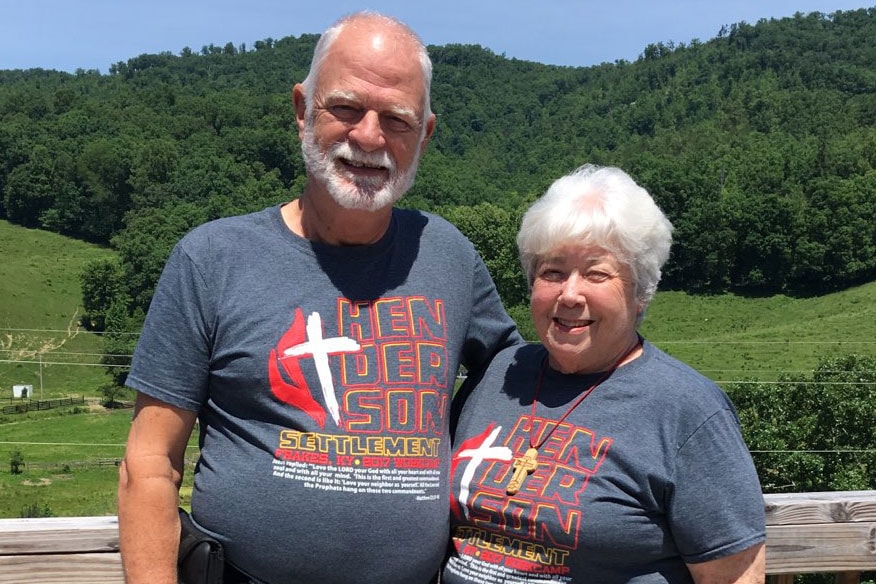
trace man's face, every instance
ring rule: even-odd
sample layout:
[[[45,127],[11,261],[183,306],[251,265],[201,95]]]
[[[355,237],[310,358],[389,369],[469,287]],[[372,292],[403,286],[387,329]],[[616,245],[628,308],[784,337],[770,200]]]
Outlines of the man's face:
[[[396,34],[365,29],[344,30],[327,53],[309,101],[304,105],[303,88],[296,87],[296,105],[305,163],[310,176],[321,184],[341,207],[374,211],[394,204],[413,184],[420,157],[434,126],[434,116],[423,119],[424,90],[422,72],[413,45],[409,39]]]
[[[373,211],[395,204],[413,184],[418,166],[419,153],[406,168],[400,168],[386,149],[378,152],[367,152],[349,140],[334,143],[322,148],[312,122],[305,126],[302,150],[308,174],[321,182],[334,200],[343,208]]]

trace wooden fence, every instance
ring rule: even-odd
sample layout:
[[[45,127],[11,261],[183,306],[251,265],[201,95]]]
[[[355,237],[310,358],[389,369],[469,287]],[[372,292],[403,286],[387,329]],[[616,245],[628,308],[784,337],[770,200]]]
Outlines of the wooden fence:
[[[27,400],[0,407],[0,414],[8,415],[15,414],[22,414],[31,411],[40,411],[77,404],[85,404],[85,398],[81,396],[77,397],[72,397],[44,400]]]
[[[876,571],[876,491],[853,491],[770,495],[764,496],[767,515],[767,571],[771,584],[791,584],[795,574],[814,573],[836,574],[836,584],[853,584],[859,582],[862,572]],[[124,582],[118,550],[118,526],[116,516],[98,517],[0,519],[0,584],[120,584]]]

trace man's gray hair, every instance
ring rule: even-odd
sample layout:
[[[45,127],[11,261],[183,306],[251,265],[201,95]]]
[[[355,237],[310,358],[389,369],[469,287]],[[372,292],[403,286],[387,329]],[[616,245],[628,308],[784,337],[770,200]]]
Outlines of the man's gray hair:
[[[534,280],[539,262],[552,250],[561,245],[596,245],[606,250],[631,268],[637,298],[642,306],[642,315],[655,294],[661,275],[661,268],[668,258],[672,241],[672,225],[645,189],[641,187],[624,171],[613,167],[603,167],[587,164],[554,182],[543,196],[534,203],[525,214],[517,238],[520,259],[530,287]]]
[[[322,34],[315,48],[308,75],[302,82],[305,89],[306,106],[309,111],[312,107],[317,81],[322,65],[329,50],[342,31],[348,26],[364,21],[377,21],[389,27],[394,27],[408,37],[417,46],[418,56],[422,72],[424,93],[423,114],[422,120],[425,124],[431,114],[431,105],[430,96],[432,73],[432,63],[425,46],[417,34],[405,23],[393,17],[372,11],[359,11],[340,18]]]

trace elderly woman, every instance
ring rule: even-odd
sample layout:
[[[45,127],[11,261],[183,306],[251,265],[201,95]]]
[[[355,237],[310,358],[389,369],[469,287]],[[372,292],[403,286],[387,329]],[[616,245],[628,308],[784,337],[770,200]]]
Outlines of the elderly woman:
[[[731,402],[714,383],[645,341],[637,331],[660,278],[660,268],[669,256],[672,226],[646,191],[619,169],[585,166],[557,181],[525,214],[517,241],[531,290],[531,315],[541,343],[501,351],[480,379],[470,379],[454,401],[455,430],[452,466],[452,543],[441,577],[442,584],[502,582],[625,583],[752,583],[765,581],[765,523],[762,491]]]

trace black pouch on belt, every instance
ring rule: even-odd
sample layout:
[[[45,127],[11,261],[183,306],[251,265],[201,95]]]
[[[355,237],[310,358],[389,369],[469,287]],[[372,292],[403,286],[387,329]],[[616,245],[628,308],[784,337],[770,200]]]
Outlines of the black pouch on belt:
[[[179,509],[181,532],[178,559],[178,577],[180,584],[222,584],[224,571],[224,553],[221,543],[196,527],[185,510]]]

